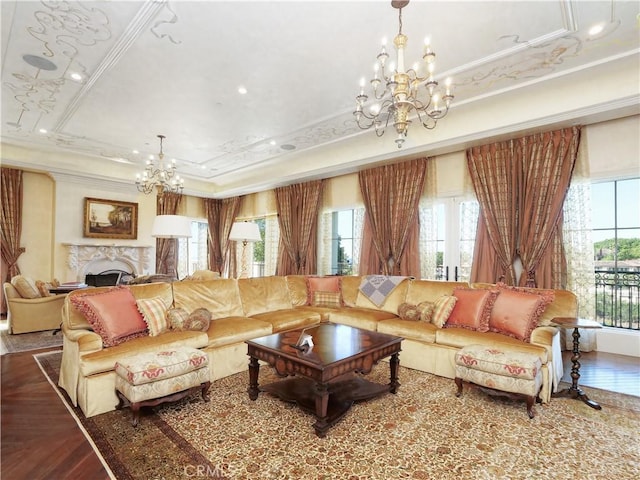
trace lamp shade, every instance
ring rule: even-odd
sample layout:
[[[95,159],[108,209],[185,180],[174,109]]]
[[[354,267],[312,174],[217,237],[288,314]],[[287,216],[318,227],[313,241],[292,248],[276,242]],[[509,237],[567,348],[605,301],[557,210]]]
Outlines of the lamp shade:
[[[261,237],[259,227],[256,223],[248,222],[237,222],[233,223],[229,236],[229,240],[234,241],[238,241],[257,242],[261,241]]]
[[[187,217],[176,215],[158,215],[154,220],[151,236],[158,238],[185,238],[191,236],[191,220]]]

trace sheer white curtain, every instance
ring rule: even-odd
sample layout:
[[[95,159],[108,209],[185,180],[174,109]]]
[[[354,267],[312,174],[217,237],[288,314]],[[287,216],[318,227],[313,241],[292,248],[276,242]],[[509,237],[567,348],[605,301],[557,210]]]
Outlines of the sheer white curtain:
[[[427,162],[425,178],[425,186],[423,194],[420,201],[419,212],[420,231],[419,236],[420,246],[419,244],[421,278],[426,279],[437,279],[437,250],[438,228],[438,217],[435,202],[437,195],[436,162],[435,158],[429,158]]]
[[[353,270],[354,274],[359,271],[360,264],[362,240],[365,216],[365,208],[363,207],[353,209],[353,217],[354,221],[353,226],[354,230],[353,235],[354,235],[353,244]]]
[[[570,187],[563,208],[564,223],[563,228],[563,233],[568,273],[567,288],[578,296],[578,316],[584,318],[595,319],[594,253],[592,237],[591,206],[591,186],[587,154],[587,139],[583,132]],[[596,339],[597,331],[580,329],[580,350],[586,352],[597,349]],[[565,346],[568,350],[573,348],[573,339],[570,332],[565,331]]]
[[[279,233],[279,226],[277,216],[274,214],[265,216],[265,263],[264,276],[271,276],[275,275],[278,257]]]

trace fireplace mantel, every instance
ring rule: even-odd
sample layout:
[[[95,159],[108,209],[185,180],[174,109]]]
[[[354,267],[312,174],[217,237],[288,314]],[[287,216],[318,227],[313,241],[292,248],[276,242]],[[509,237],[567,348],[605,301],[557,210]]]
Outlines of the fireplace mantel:
[[[67,265],[79,281],[83,281],[86,273],[101,273],[97,271],[91,271],[92,266],[99,265],[98,270],[102,271],[110,268],[128,270],[134,275],[138,275],[151,271],[151,253],[154,247],[142,245],[94,244],[62,243],[68,250]]]

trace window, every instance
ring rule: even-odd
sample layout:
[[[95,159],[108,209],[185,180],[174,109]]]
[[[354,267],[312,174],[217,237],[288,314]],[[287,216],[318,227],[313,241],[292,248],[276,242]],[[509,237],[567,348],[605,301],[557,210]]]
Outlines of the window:
[[[268,215],[263,217],[259,217],[236,219],[236,221],[241,221],[246,220],[256,223],[259,227],[261,238],[261,242],[251,242],[247,244],[246,251],[248,262],[248,277],[255,277],[270,276],[275,275],[277,260],[279,240],[279,228],[277,215]],[[239,270],[241,265],[242,245],[238,245],[236,249],[236,260]]]
[[[594,249],[596,303],[596,318],[606,326],[635,329],[640,329],[640,178],[635,179],[617,180],[593,184],[591,189],[592,207],[592,234]]]
[[[178,238],[178,278],[183,278],[192,274],[197,270],[208,269],[208,222],[195,219],[191,221],[191,238]]]
[[[359,237],[356,233],[354,214],[354,210],[332,211],[331,238],[331,267],[330,274],[339,275],[353,275],[358,272],[354,272],[355,244],[360,241]]]
[[[265,276],[265,217],[252,219],[259,227],[260,231],[261,241],[252,243],[253,254],[252,257],[252,262],[250,272],[250,277],[260,277]]]
[[[436,204],[430,206],[422,205],[420,209],[421,234],[421,278],[440,280],[459,281],[468,281],[470,278],[479,208],[478,202],[474,200],[462,201],[458,198],[440,199]]]

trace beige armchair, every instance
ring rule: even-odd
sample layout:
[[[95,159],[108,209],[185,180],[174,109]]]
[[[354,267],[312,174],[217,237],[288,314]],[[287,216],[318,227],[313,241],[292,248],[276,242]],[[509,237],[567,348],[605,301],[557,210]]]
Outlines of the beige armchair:
[[[30,299],[22,298],[15,287],[11,283],[5,282],[3,286],[5,297],[7,304],[7,314],[9,333],[15,334],[38,331],[58,329],[62,321],[62,308],[66,295],[55,295]]]

